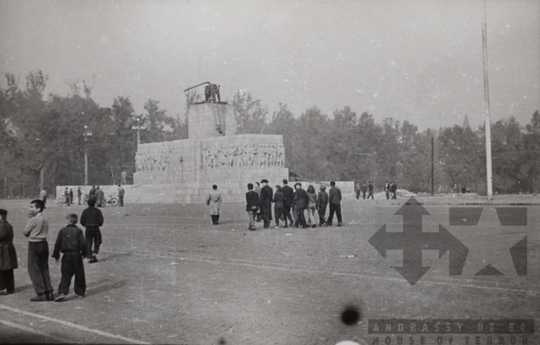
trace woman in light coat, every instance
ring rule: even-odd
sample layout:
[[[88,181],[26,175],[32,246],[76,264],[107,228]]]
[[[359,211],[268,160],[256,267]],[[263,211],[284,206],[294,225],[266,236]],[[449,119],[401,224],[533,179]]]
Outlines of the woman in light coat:
[[[309,185],[307,189],[308,201],[308,206],[307,211],[308,215],[307,220],[307,225],[312,227],[316,227],[315,213],[317,204],[317,195],[313,186]]]
[[[218,225],[219,223],[220,207],[222,199],[221,198],[221,194],[217,189],[217,185],[213,185],[212,190],[209,194],[207,200],[207,205],[208,205],[210,209],[210,213],[212,220],[213,225]]]

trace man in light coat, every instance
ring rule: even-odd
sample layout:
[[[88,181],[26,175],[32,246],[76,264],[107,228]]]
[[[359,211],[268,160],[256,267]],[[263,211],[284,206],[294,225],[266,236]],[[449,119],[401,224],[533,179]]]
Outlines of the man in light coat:
[[[212,220],[213,225],[218,225],[219,223],[220,207],[222,201],[221,197],[221,193],[217,190],[217,185],[213,185],[212,190],[209,194],[207,198],[207,204],[210,208],[210,213]]]

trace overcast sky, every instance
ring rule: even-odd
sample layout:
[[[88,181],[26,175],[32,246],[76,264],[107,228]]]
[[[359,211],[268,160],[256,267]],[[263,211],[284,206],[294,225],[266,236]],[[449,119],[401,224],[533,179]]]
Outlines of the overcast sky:
[[[115,97],[128,95],[139,114],[144,112],[143,105],[150,98],[157,99],[169,115],[183,114],[185,101],[183,89],[206,81],[221,84],[221,98],[230,101],[237,90],[246,90],[268,107],[271,115],[283,102],[297,117],[309,107],[318,106],[325,114],[349,105],[358,114],[367,111],[379,122],[386,117],[410,121],[421,129],[462,124],[465,113],[474,129],[482,123],[484,114],[482,47],[482,28],[484,16],[484,0],[364,0],[320,1],[270,0],[162,1],[128,0],[88,1],[0,0],[0,72],[16,74],[24,87],[24,78],[30,71],[41,70],[50,77],[46,92],[65,96],[71,92],[65,80],[95,80],[91,97],[103,107],[111,106]],[[487,0],[489,74],[492,122],[513,115],[523,124],[529,123],[533,111],[540,110],[540,0]],[[0,85],[6,86],[3,76]]]

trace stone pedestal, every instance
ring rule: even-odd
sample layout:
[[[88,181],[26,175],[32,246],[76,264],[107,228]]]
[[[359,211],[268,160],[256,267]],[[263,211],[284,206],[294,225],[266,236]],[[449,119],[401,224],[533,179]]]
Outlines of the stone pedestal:
[[[232,106],[221,103],[204,103],[192,105],[189,110],[188,120],[189,126],[189,139],[145,144],[139,145],[136,156],[136,171],[133,176],[135,185],[131,192],[137,193],[137,202],[150,202],[144,199],[155,199],[149,196],[159,194],[159,202],[169,203],[173,202],[188,203],[203,202],[214,183],[222,193],[224,201],[244,201],[248,183],[268,179],[271,185],[280,184],[282,180],[288,178],[288,169],[284,167],[285,153],[282,135],[268,135],[252,134],[234,135],[236,127]]]

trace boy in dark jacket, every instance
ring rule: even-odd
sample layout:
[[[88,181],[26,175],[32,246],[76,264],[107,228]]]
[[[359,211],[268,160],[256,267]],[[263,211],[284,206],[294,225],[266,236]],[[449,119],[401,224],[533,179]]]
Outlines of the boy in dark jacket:
[[[98,261],[96,256],[99,252],[99,249],[102,242],[102,238],[100,228],[104,224],[104,219],[101,211],[95,207],[96,203],[96,199],[92,198],[88,200],[88,205],[89,207],[84,210],[81,216],[80,222],[82,226],[86,227],[85,235],[88,248],[88,253],[89,263],[94,263]]]
[[[68,221],[68,225],[59,231],[52,256],[58,263],[62,251],[61,271],[62,275],[58,290],[58,296],[55,301],[63,301],[69,292],[69,288],[73,275],[75,275],[74,290],[79,297],[84,297],[86,287],[83,261],[83,257],[87,257],[87,245],[82,230],[76,226],[78,219],[77,214],[68,214],[66,218]]]

